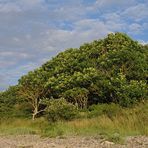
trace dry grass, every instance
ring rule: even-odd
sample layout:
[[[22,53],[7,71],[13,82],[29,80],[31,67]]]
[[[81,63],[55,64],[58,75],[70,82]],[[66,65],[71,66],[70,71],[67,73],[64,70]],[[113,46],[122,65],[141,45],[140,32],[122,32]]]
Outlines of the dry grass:
[[[105,114],[92,118],[84,118],[66,122],[67,121],[53,123],[49,123],[43,118],[37,119],[36,121],[32,121],[29,119],[15,119],[1,120],[0,123],[0,134],[15,134],[19,135],[24,134],[37,134],[45,136],[54,137],[58,136],[79,135],[95,135],[93,136],[102,135],[106,138],[115,142],[119,141],[123,138],[121,137],[136,135],[144,135],[148,136],[148,103],[146,102],[145,104],[141,104],[133,108],[129,109],[122,109],[121,112],[111,117],[110,117]]]

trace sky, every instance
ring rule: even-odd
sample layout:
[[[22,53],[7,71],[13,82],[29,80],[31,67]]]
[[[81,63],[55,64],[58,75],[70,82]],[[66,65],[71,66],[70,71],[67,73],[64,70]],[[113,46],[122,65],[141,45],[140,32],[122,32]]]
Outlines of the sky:
[[[7,89],[11,85],[15,85],[20,77],[30,71],[40,66],[44,63],[49,60],[60,52],[72,47],[75,48],[86,42],[89,42],[103,38],[109,33],[114,32],[122,32],[126,33],[131,37],[136,40],[137,40],[143,44],[148,44],[148,0],[0,0],[0,91]]]

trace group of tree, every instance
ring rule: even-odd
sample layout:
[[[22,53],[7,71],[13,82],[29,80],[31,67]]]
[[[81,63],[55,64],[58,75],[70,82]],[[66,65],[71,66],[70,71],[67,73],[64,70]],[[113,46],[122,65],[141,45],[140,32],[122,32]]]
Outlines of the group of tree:
[[[132,105],[140,101],[146,101],[148,94],[147,88],[148,72],[148,45],[143,45],[138,42],[131,39],[130,37],[123,33],[111,33],[105,38],[100,40],[96,40],[90,43],[86,43],[78,48],[74,48],[68,49],[60,53],[56,56],[41,66],[41,67],[30,72],[26,75],[21,77],[18,83],[18,85],[10,88],[6,91],[0,94],[0,105],[2,110],[10,109],[17,105],[19,106],[23,105],[19,102],[22,102],[27,105],[26,110],[32,110],[33,119],[38,115],[42,115],[44,111],[48,109],[48,104],[50,104],[50,100],[57,99],[63,99],[77,107],[79,109],[88,108],[91,104],[106,103],[116,103],[122,106],[127,107]]]

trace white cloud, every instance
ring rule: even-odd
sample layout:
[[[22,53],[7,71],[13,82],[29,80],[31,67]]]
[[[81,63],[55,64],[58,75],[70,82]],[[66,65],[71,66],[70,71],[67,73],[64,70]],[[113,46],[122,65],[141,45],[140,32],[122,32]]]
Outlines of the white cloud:
[[[142,33],[143,29],[143,26],[139,24],[135,23],[134,23],[130,25],[129,28],[129,33],[137,34]]]
[[[12,66],[17,64],[15,63],[19,64],[15,61],[10,60],[6,59],[8,60],[4,59],[6,60],[0,60],[0,65],[1,69],[5,69],[3,68],[7,69],[7,67],[11,67]]]
[[[9,0],[5,1],[3,0],[1,1],[0,2],[0,12],[6,13],[17,12],[17,13],[22,12],[22,11],[36,8],[36,9],[39,8],[43,8],[42,5],[43,2],[44,4],[44,0],[15,0],[11,1],[13,0]]]
[[[140,21],[144,19],[148,18],[148,9],[147,11],[148,5],[147,4],[143,4],[141,3],[139,4],[138,4],[134,6],[130,7],[123,12],[122,15],[125,17],[133,19],[135,21]]]
[[[121,21],[121,17],[118,13],[112,12],[114,13],[107,13],[102,16],[106,21],[112,21],[117,22]]]
[[[15,66],[19,64],[19,62],[24,61],[32,60],[32,58],[34,58],[33,54],[30,54],[26,52],[27,53],[23,52],[19,52],[19,50],[17,51],[10,51],[6,50],[8,51],[2,51],[1,49],[0,53],[1,57],[0,55],[0,67],[3,68],[8,69],[6,68],[10,69],[8,68]]]
[[[112,31],[110,30],[109,30],[106,24],[98,19],[85,19],[78,21],[73,24],[74,29],[72,30],[53,29],[49,29],[46,33],[46,39],[44,42],[47,48],[49,45],[49,48],[54,47],[52,48],[62,50],[64,49],[72,47],[77,47],[81,45],[81,44],[85,42],[89,42],[95,39],[97,39],[103,37],[108,33]]]
[[[7,4],[0,4],[0,12],[6,13],[13,12],[21,12],[21,11],[20,7],[13,3],[9,3]]]
[[[26,58],[30,56],[26,53],[19,52],[9,51],[3,51],[1,52],[0,53],[2,57],[9,57],[16,56],[18,58]]]
[[[113,7],[114,6],[115,7],[122,6],[123,9],[124,6],[128,6],[131,5],[135,3],[135,0],[125,1],[127,0],[96,0],[95,5],[96,6],[100,8],[109,7]]]

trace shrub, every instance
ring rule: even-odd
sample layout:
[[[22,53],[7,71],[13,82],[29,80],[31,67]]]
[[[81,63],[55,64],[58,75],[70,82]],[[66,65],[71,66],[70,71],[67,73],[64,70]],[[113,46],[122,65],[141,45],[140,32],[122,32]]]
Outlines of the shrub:
[[[78,113],[78,109],[72,104],[67,102],[65,99],[61,98],[62,99],[52,99],[50,100],[46,109],[46,116],[49,122],[50,121],[55,122],[55,121],[64,120],[71,120],[77,117]]]
[[[119,113],[121,113],[122,109],[118,104],[110,103],[112,104],[103,104],[93,105],[89,107],[89,115],[88,116],[89,118],[99,116],[105,114],[110,118],[111,118]]]
[[[117,92],[117,95],[119,99],[119,104],[124,107],[129,107],[135,104],[136,103],[140,102],[147,99],[147,94],[148,92],[147,85],[146,83],[142,81],[138,81],[133,80],[127,85],[125,85],[120,89],[121,90]],[[122,90],[122,94],[121,92]]]

